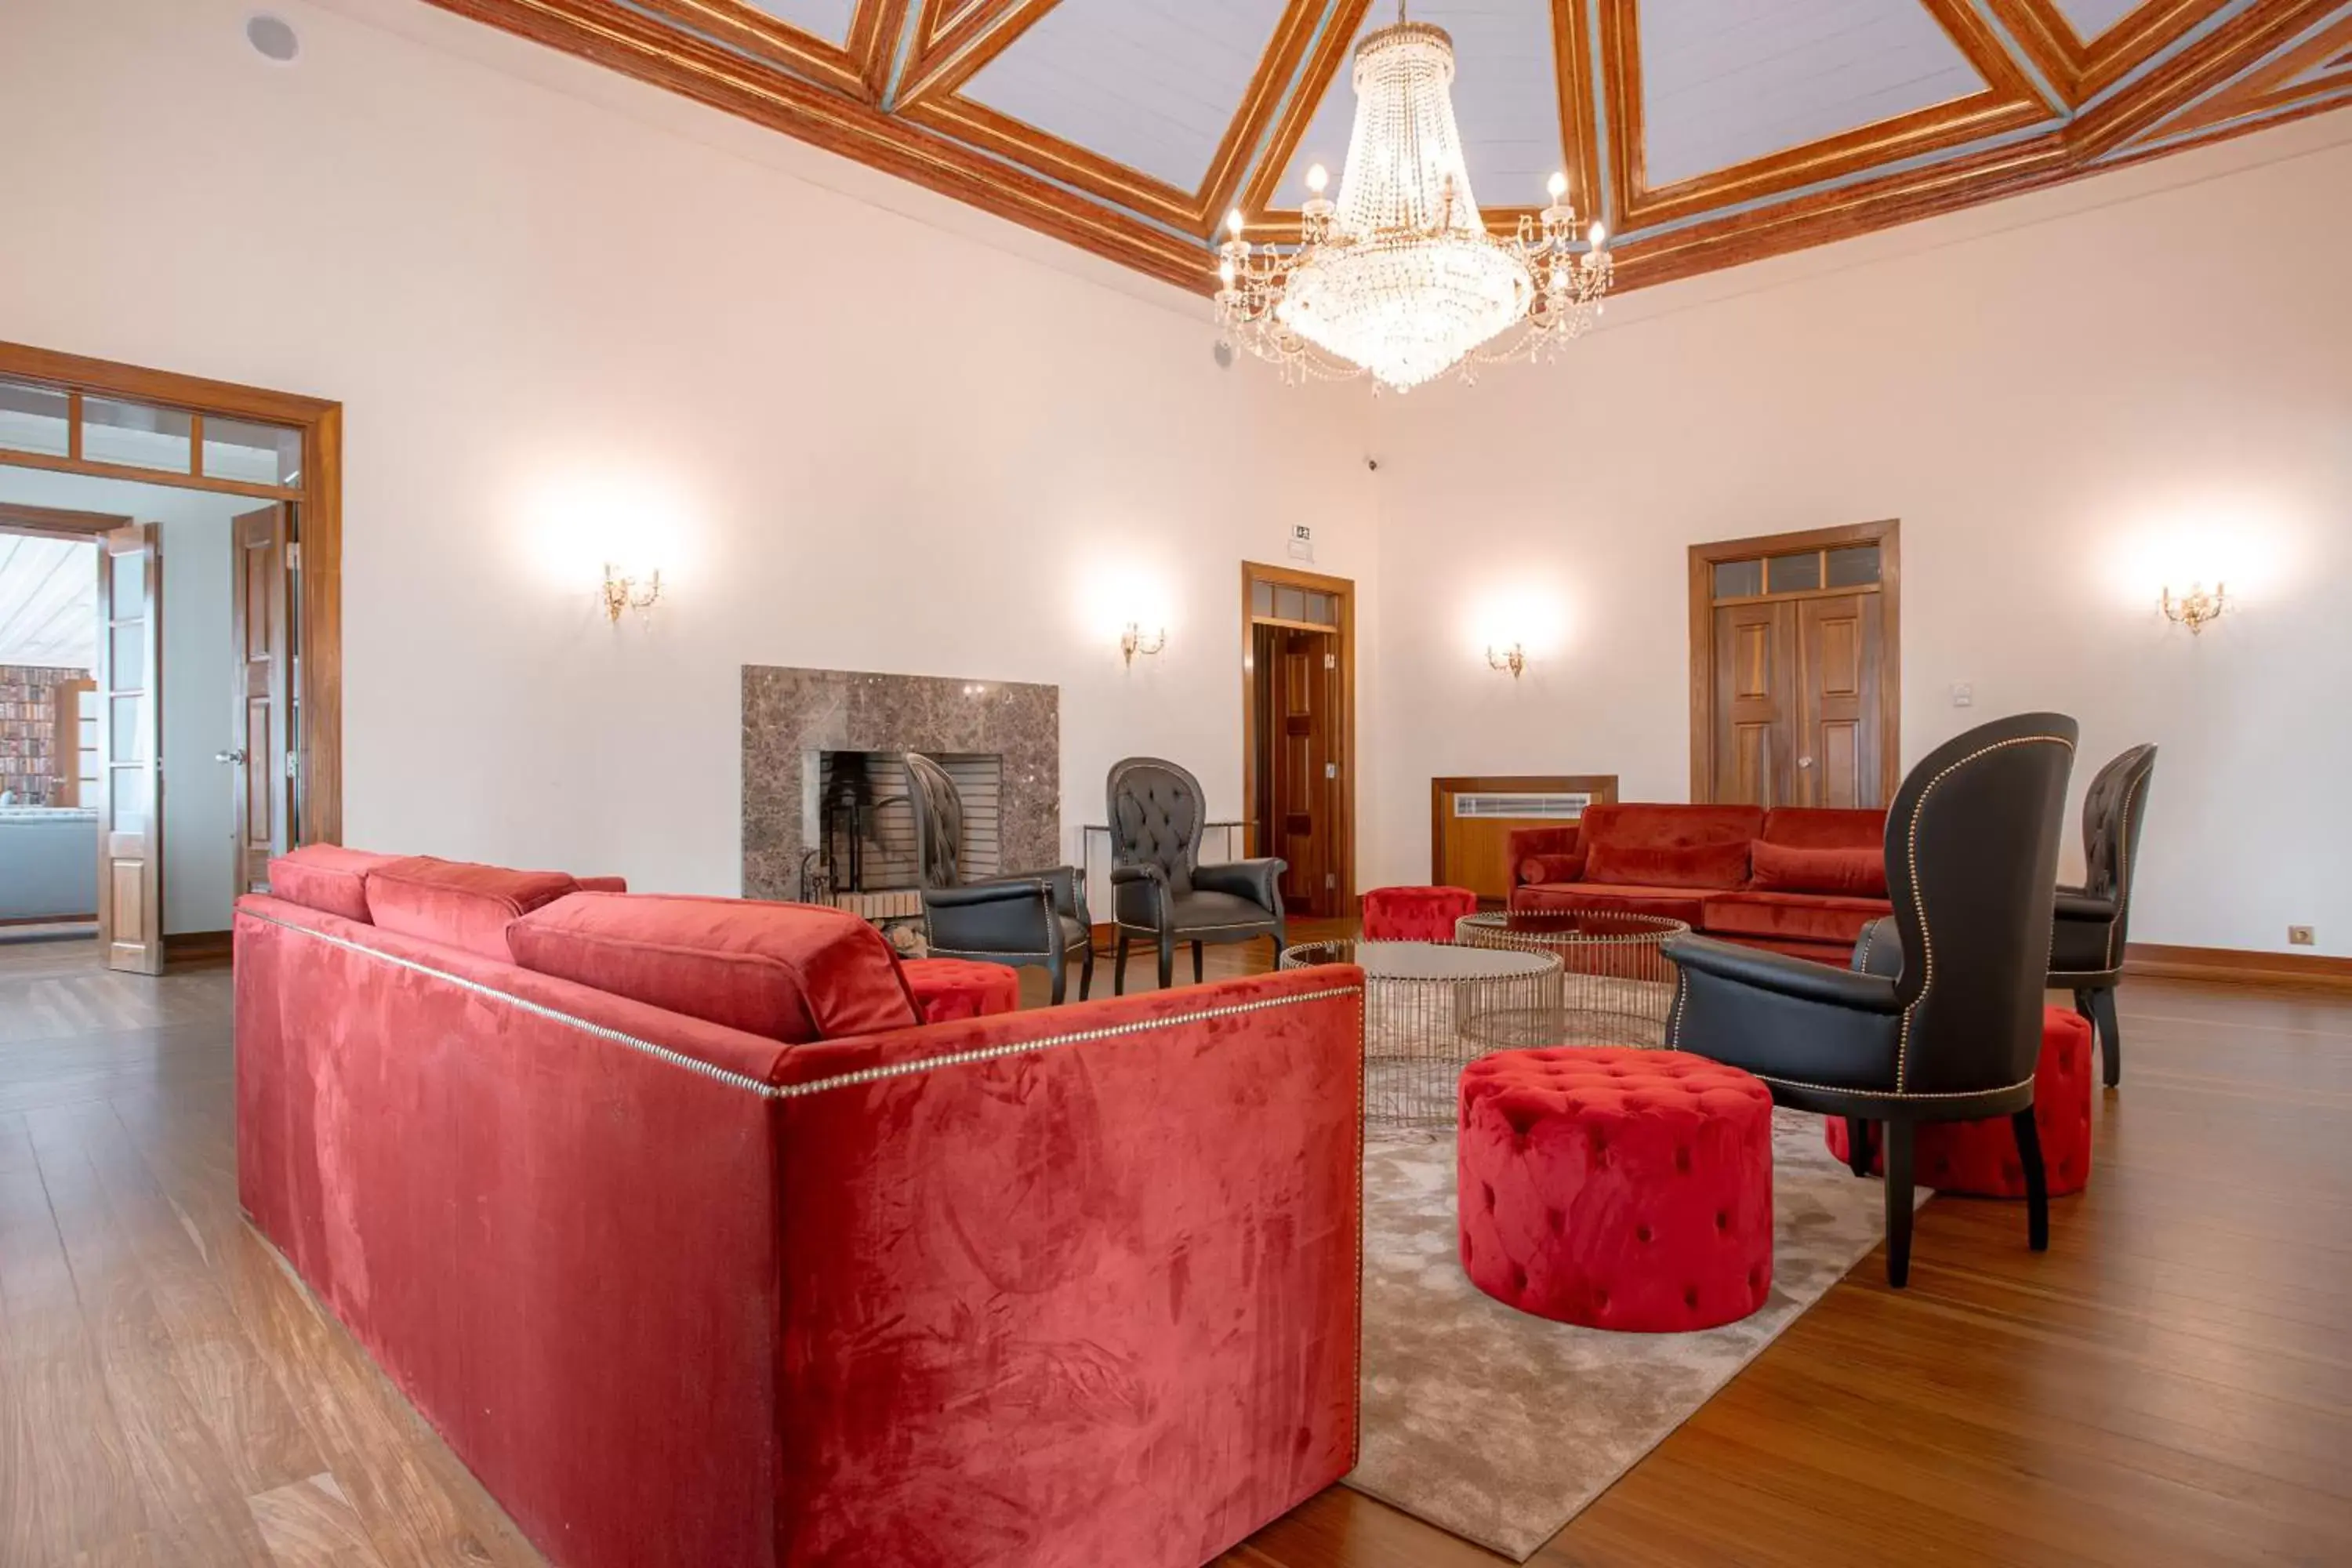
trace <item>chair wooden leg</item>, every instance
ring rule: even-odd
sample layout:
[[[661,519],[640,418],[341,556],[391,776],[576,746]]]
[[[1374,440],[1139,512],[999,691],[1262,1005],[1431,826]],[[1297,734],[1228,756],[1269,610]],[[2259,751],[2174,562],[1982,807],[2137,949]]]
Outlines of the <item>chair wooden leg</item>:
[[[2116,994],[2113,987],[2104,987],[2091,993],[2093,1021],[2103,1058],[2105,1084],[2108,1087],[2118,1086],[2120,1074],[2120,1039],[2116,1005]]]
[[[1114,996],[1124,996],[1124,977],[1129,953],[1129,938],[1122,926],[1116,940],[1116,953],[1114,963]]]
[[[1191,944],[1193,973],[1195,984],[1202,984],[1204,977],[1203,942],[1196,941]]]
[[[1090,934],[1083,952],[1079,984],[1079,999],[1083,1002],[1088,999],[1093,977],[1095,963],[1095,953]]]
[[[1882,1123],[1885,1173],[1885,1195],[1888,1284],[1894,1289],[1904,1289],[1907,1283],[1914,1212],[1914,1124],[1907,1121],[1891,1119]]]
[[[1163,991],[1172,988],[1174,944],[1171,934],[1164,931],[1160,933],[1158,944],[1158,982],[1160,989]]]
[[[1059,1006],[1066,999],[1067,976],[1066,961],[1057,953],[1049,964],[1050,984],[1050,1005]]]
[[[2045,1171],[2039,1142],[2038,1127],[2032,1109],[2029,1107],[2011,1116],[2011,1123],[2026,1183],[2029,1219],[2029,1246],[2036,1253],[2048,1250],[2049,1215]]]
[[[1872,1152],[1869,1136],[1871,1124],[1866,1119],[1850,1116],[1845,1119],[1849,1151],[1847,1161],[1852,1173],[1858,1178],[1869,1176],[1872,1163]]]

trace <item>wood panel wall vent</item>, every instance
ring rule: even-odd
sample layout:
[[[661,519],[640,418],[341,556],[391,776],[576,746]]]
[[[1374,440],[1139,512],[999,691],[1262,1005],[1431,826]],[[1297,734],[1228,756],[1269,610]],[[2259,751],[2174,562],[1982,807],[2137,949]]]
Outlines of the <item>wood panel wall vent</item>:
[[[1465,818],[1503,818],[1554,820],[1577,820],[1594,797],[1589,793],[1478,792],[1453,795],[1453,815]]]

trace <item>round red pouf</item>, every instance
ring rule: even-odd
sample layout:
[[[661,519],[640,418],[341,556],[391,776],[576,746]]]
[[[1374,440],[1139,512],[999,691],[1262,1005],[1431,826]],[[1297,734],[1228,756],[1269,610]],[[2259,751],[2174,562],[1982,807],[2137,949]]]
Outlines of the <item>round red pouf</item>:
[[[1469,889],[1454,887],[1387,887],[1371,889],[1362,895],[1362,938],[1367,941],[1405,941],[1453,942],[1457,920],[1478,911],[1478,896]]]
[[[958,959],[929,958],[906,961],[901,967],[925,1022],[934,1024],[1015,1011],[1019,1005],[1019,982],[1017,971],[1008,966]]]
[[[2034,1116],[2049,1195],[2078,1193],[2087,1185],[2092,1162],[2091,1118],[2095,1067],[2092,1028],[2086,1020],[2070,1009],[2047,1006],[2043,1012],[2042,1042],[2035,1074]],[[1916,1123],[1915,1136],[1915,1174],[1918,1184],[1951,1194],[2011,1198],[2026,1196],[2024,1177],[2010,1118],[2000,1116],[1972,1121]],[[1827,1118],[1826,1137],[1830,1149],[1842,1160],[1848,1158],[1845,1121],[1840,1118]],[[1872,1126],[1873,1171],[1884,1173],[1876,1126]]]
[[[1471,1063],[1460,1079],[1457,1205],[1460,1259],[1470,1279],[1491,1297],[1532,1314],[1597,1329],[1683,1332],[1744,1319],[1762,1305],[1770,1291],[1773,1238],[1771,1096],[1750,1074],[1685,1052],[1606,1047],[1502,1051]]]

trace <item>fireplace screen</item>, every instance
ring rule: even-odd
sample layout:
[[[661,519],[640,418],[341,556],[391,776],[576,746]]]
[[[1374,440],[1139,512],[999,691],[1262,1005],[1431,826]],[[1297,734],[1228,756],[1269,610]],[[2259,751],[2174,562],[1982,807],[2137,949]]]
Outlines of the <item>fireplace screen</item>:
[[[815,788],[803,897],[813,902],[833,902],[843,896],[908,890],[920,886],[919,854],[904,753],[897,751],[827,751],[815,754]],[[1000,872],[1001,757],[979,753],[929,753],[955,784],[963,812],[958,859],[966,880],[985,879]]]

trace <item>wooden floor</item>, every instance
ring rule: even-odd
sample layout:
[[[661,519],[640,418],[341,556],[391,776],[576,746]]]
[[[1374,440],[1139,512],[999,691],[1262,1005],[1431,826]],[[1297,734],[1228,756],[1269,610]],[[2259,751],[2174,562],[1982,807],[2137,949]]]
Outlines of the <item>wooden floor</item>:
[[[1910,1289],[1890,1293],[1874,1255],[1691,1421],[1536,1556],[1538,1564],[2352,1563],[2352,999],[2135,982],[2122,993],[2127,1081],[2101,1104],[2091,1192],[2055,1203],[2051,1252],[2029,1254],[2015,1205],[1938,1199],[1921,1215]],[[73,1564],[331,1564],[337,1568],[541,1561],[487,1497],[239,1220],[234,1191],[227,974],[217,969],[151,981],[98,972],[91,943],[0,944],[0,1568]],[[1224,1568],[1449,1568],[1500,1560],[1336,1487],[1226,1554]],[[1215,971],[1264,965],[1263,947],[1212,953]]]

